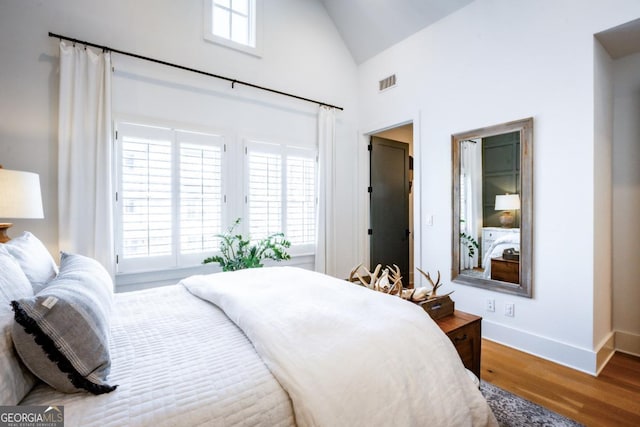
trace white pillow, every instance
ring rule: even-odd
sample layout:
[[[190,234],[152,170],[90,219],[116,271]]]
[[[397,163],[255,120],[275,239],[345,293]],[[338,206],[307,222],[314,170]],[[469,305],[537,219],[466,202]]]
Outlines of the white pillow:
[[[14,317],[10,304],[11,300],[33,297],[33,291],[29,281],[15,259],[0,244],[0,406],[9,405],[17,405],[35,384],[36,379],[31,373],[21,362],[15,350],[12,339],[11,332],[14,322]]]
[[[3,245],[6,249],[16,260],[31,284],[36,294],[45,284],[56,276],[58,272],[58,268],[51,255],[39,239],[27,231],[20,236],[11,240]]]

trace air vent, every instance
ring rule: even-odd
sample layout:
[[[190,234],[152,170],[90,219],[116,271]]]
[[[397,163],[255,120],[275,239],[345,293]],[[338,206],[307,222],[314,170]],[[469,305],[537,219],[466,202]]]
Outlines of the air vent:
[[[379,91],[383,91],[391,88],[396,86],[396,76],[397,75],[393,74],[379,81]]]

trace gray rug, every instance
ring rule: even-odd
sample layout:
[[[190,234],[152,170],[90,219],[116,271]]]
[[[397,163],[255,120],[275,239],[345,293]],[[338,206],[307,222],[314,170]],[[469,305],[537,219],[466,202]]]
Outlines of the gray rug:
[[[513,394],[489,383],[482,381],[480,389],[487,401],[498,421],[500,427],[529,427],[533,426],[556,427],[580,427],[582,425],[543,407]]]

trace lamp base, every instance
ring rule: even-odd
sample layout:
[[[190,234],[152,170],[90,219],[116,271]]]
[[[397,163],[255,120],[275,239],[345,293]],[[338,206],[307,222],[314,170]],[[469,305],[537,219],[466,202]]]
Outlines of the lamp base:
[[[500,215],[499,219],[500,223],[503,228],[511,228],[514,222],[514,216],[509,211],[505,211]]]
[[[12,227],[14,225],[11,223],[0,223],[0,243],[5,243],[12,239],[6,234],[8,228]]]

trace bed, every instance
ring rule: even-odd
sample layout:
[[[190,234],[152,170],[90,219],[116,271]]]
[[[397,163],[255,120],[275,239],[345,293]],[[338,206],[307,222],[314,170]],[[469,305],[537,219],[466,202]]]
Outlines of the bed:
[[[99,263],[76,254],[63,254],[60,267],[50,264],[39,271],[28,268],[36,251],[27,256],[0,246],[0,324],[2,328],[0,405],[35,405],[64,407],[65,426],[359,426],[386,425],[409,426],[474,426],[497,425],[491,410],[464,368],[451,342],[418,305],[311,271],[290,267],[275,267],[190,277],[175,285],[127,293],[102,295],[109,284]],[[38,321],[38,309],[48,315],[57,310],[66,315],[75,308],[64,306],[64,293],[94,287],[107,302],[84,331],[92,331],[96,337],[82,338],[83,344],[95,338],[105,338],[105,349],[91,351],[91,358],[104,352],[91,369],[50,379],[46,377],[56,366],[48,366],[41,378],[30,372],[39,370],[28,354],[40,351],[21,342],[31,336],[21,337],[21,310]],[[91,387],[61,391],[77,374]],[[84,305],[75,323],[90,321]],[[100,334],[100,316],[108,319],[107,333]]]
[[[483,277],[487,279],[491,279],[491,259],[493,258],[502,257],[503,251],[506,249],[512,248],[518,251],[520,250],[520,233],[509,233],[498,238],[490,245],[485,254],[482,264],[484,268]]]

